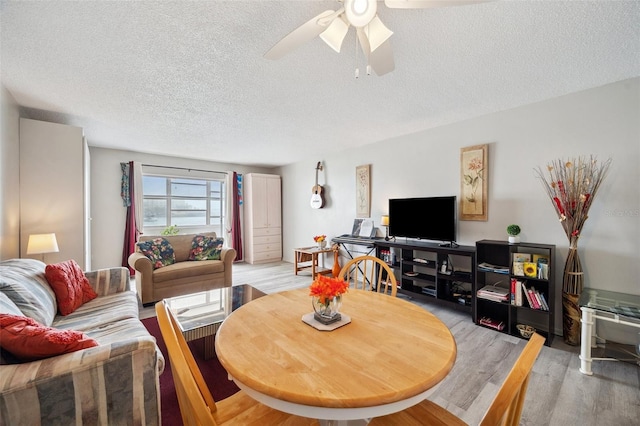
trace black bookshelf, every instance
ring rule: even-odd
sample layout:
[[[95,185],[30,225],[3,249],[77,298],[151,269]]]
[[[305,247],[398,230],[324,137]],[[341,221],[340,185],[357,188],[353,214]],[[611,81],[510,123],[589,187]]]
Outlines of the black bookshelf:
[[[551,345],[554,335],[555,285],[555,245],[528,243],[511,244],[506,241],[483,240],[476,242],[476,268],[474,290],[474,320],[476,324],[494,329],[514,336],[523,337],[518,328],[518,324],[535,328],[537,333],[545,337],[547,346]],[[484,288],[490,293],[494,287],[507,290],[508,300],[498,301],[489,296],[480,296],[478,292]],[[519,265],[514,260],[516,254],[530,259]],[[538,264],[547,264],[543,268]],[[517,293],[521,295],[518,301]],[[528,268],[525,272],[525,264]]]

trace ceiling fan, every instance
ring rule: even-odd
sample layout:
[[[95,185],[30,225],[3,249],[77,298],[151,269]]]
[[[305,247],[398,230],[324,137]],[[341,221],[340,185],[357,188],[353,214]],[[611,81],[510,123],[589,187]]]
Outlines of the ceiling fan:
[[[279,59],[298,47],[318,36],[337,52],[340,52],[342,43],[351,25],[356,29],[357,38],[369,66],[380,76],[392,71],[395,66],[389,38],[394,33],[384,25],[377,15],[378,0],[335,0],[344,4],[337,10],[326,10],[300,26],[287,35],[272,47],[263,57],[270,59]],[[494,0],[384,0],[385,5],[390,8],[412,9],[445,7],[481,3]]]

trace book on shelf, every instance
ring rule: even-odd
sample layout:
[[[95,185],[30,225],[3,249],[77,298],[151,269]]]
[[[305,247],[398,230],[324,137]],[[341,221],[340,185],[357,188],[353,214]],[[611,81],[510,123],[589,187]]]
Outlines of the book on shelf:
[[[522,281],[520,281],[520,283],[523,296],[524,294],[524,298],[527,302],[529,307],[533,309],[533,305],[529,294],[524,282]],[[523,306],[525,305],[520,305]]]
[[[532,286],[528,288],[526,286],[525,281],[518,281],[521,289],[521,293],[524,294],[524,299],[527,301],[527,305],[520,304],[516,306],[527,306],[531,309],[548,311],[549,307],[543,294],[541,293]],[[518,287],[516,284],[516,288]]]
[[[510,281],[511,286],[510,293],[510,299],[511,305],[515,305],[516,304],[515,297],[515,292],[516,280],[512,278]]]
[[[486,262],[483,262],[478,265],[478,269],[485,271],[498,273],[503,274],[509,274],[509,268],[505,266],[494,265]]]
[[[519,253],[515,252],[517,253],[513,253],[513,262],[531,262],[532,258],[532,255],[528,253]]]
[[[480,319],[479,323],[488,327],[501,331],[503,330],[505,326],[504,322],[495,320],[491,318],[487,317],[484,317]]]
[[[513,265],[513,275],[519,276],[523,276],[525,275],[524,270],[524,262],[514,262]]]
[[[522,283],[521,281],[514,278],[512,278],[511,281],[512,304],[516,306],[522,306],[523,301],[522,300]]]
[[[537,310],[541,309],[540,308],[540,304],[539,306],[538,300],[536,296],[534,291],[530,288],[527,291],[529,295],[529,298],[531,302],[531,308]]]
[[[510,289],[505,288],[494,285],[487,285],[477,291],[477,297],[489,300],[500,302],[508,302],[510,298]]]
[[[532,262],[536,264],[537,268],[537,279],[548,279],[549,261],[549,256],[542,254],[533,254]]]
[[[549,311],[550,308],[549,307],[548,303],[546,302],[546,298],[545,298],[543,293],[539,293],[539,295],[541,299],[543,306],[544,310]]]
[[[549,268],[548,264],[540,263],[538,265],[538,274],[537,278],[539,279],[543,279],[548,280],[548,274]]]
[[[524,262],[524,275],[528,277],[535,278],[537,277],[537,264],[532,262]]]
[[[547,304],[543,294],[541,293],[532,286],[531,289],[536,297],[536,299],[539,305],[539,309],[547,311],[549,310],[548,304]]]
[[[549,264],[549,258],[547,255],[541,254],[533,254],[532,261],[538,265],[543,264]]]

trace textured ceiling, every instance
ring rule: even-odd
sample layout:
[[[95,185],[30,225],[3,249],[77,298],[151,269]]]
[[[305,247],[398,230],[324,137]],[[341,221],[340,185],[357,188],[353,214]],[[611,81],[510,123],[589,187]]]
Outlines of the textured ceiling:
[[[355,38],[351,28],[339,55],[317,38],[278,61],[268,61],[261,56],[287,33],[324,10],[340,7],[335,1],[34,1],[1,1],[1,81],[31,117],[82,126],[90,145],[240,164],[275,166],[359,146],[633,77],[640,76],[640,1],[521,1],[511,0],[448,8],[415,10],[389,9],[379,2],[379,17],[391,30],[396,69],[387,75],[353,77],[356,63]]]

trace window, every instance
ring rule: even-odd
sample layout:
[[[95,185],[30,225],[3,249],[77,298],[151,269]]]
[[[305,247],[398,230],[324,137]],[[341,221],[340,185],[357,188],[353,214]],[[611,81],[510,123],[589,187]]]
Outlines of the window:
[[[225,179],[221,177],[207,179],[202,177],[190,178],[156,175],[158,174],[143,174],[143,208],[144,216],[143,225],[146,232],[160,232],[168,226],[174,225],[183,230],[191,230],[198,232],[216,232],[217,235],[222,236],[224,227]]]

